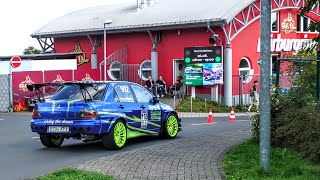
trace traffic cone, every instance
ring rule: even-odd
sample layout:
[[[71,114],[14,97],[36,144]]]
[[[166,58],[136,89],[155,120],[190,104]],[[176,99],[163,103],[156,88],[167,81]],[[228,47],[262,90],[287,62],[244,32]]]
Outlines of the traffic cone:
[[[230,120],[228,121],[232,122],[235,122],[236,120],[235,116],[234,107],[231,108]]]
[[[212,113],[212,109],[210,107],[208,118],[208,123],[214,123],[214,121]]]

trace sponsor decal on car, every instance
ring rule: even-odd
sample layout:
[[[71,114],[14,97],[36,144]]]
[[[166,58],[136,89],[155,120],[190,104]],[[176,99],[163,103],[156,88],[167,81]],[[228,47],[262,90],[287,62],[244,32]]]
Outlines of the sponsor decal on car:
[[[150,111],[155,110],[161,110],[160,106],[158,104],[156,105],[149,105],[149,110],[152,110]]]
[[[159,110],[155,111],[150,111],[150,115],[152,120],[161,120],[161,111],[157,111]]]
[[[141,113],[141,128],[142,128],[146,129],[148,124],[148,111],[146,110],[142,110]]]
[[[66,119],[62,120],[57,120],[45,119],[44,122],[46,124],[73,124],[73,121],[69,120],[64,120]]]

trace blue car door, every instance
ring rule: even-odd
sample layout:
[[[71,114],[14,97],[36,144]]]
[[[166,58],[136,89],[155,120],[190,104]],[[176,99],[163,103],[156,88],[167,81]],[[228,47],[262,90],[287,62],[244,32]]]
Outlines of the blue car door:
[[[137,108],[137,107],[134,96],[129,85],[127,84],[116,84],[114,88],[114,102],[116,103],[112,104],[112,106],[116,106],[118,112],[122,114],[124,114],[128,124],[128,128],[131,130],[133,130],[140,125],[140,119],[136,116],[138,115]]]
[[[139,128],[148,130],[155,133],[159,133],[160,132],[161,124],[161,110],[159,105],[153,105],[149,103],[149,102],[151,98],[152,100],[153,96],[148,90],[143,87],[139,85],[131,85],[131,87],[135,95],[137,102],[137,107],[139,110],[141,114],[140,115],[141,123]]]

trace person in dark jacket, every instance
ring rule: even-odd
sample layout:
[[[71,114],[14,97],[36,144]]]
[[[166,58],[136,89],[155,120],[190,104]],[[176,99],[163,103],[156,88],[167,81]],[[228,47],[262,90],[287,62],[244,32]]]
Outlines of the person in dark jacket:
[[[158,93],[159,96],[164,97],[164,96],[166,93],[166,81],[164,80],[163,79],[162,75],[160,75],[158,80],[156,82]]]
[[[152,89],[154,85],[154,80],[153,82],[152,77],[153,76],[149,75],[148,79],[145,84],[145,86],[151,93],[152,91]]]

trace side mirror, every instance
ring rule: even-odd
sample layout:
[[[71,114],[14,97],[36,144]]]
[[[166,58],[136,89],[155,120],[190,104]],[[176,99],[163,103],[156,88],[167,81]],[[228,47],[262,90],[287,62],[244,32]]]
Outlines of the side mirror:
[[[156,97],[154,97],[150,99],[149,102],[151,104],[155,104],[159,103],[159,99]]]

